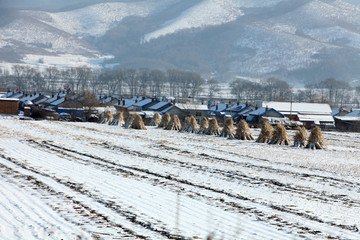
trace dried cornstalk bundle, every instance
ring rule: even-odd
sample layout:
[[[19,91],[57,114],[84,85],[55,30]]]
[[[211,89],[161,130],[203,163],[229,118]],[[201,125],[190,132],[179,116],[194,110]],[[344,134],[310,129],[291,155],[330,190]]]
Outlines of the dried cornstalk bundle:
[[[197,132],[197,133],[202,134],[204,134],[208,128],[209,127],[209,123],[208,119],[204,116],[203,116],[200,121],[200,126],[198,131]]]
[[[315,149],[326,149],[327,145],[326,147],[325,141],[322,134],[321,130],[318,126],[314,126],[316,127],[311,131],[310,136],[307,143],[306,148]]]
[[[111,125],[119,126],[123,126],[125,123],[124,119],[123,112],[119,111],[121,112],[117,112],[113,120],[110,124]]]
[[[273,132],[272,137],[270,143],[270,144],[285,145],[290,145],[290,140],[285,128],[283,124],[277,124]]]
[[[124,126],[126,128],[130,128],[132,126],[134,119],[135,116],[133,115],[129,115]]]
[[[169,130],[180,130],[181,128],[181,122],[177,115],[174,115],[171,120],[167,127],[164,129]]]
[[[113,116],[111,112],[112,111],[106,111],[105,114],[105,120],[104,124],[110,124],[113,120]]]
[[[263,143],[267,143],[271,141],[273,131],[273,127],[267,122],[265,121],[262,126],[261,131],[256,141],[257,142]]]
[[[250,129],[246,121],[244,120],[240,120],[237,126],[235,137],[236,138],[242,140],[254,140],[254,139],[250,131]]]
[[[167,127],[167,126],[170,122],[171,121],[171,117],[170,117],[169,113],[165,113],[162,118],[160,123],[158,127],[162,127],[163,128]]]
[[[135,114],[134,117],[134,119],[131,125],[131,128],[136,129],[147,130],[147,129],[144,124],[142,117],[138,114]]]
[[[298,125],[297,130],[298,130],[295,135],[294,138],[294,147],[305,147],[307,138],[308,137],[307,134],[306,129],[303,127],[299,127]]]
[[[185,118],[185,121],[182,127],[181,131],[188,131],[189,126],[190,128],[191,120],[191,116],[190,118],[189,116]]]
[[[188,132],[194,133],[198,131],[199,130],[199,126],[195,117],[193,116],[191,116],[190,119],[190,124],[188,128],[187,129]]]
[[[234,134],[235,132],[233,119],[230,117],[228,118],[226,118],[224,122],[224,126],[221,133],[221,136],[224,137],[234,138]]]
[[[220,132],[220,128],[216,119],[217,118],[213,118],[211,119],[210,119],[209,123],[209,127],[206,129],[205,134],[208,135],[220,135],[221,131]]]
[[[161,115],[157,112],[156,112],[153,117],[150,123],[150,126],[159,126],[159,125],[161,121]]]

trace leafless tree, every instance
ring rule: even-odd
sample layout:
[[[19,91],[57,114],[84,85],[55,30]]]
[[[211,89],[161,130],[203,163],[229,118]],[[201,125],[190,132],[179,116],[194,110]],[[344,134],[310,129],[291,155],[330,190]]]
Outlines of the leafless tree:
[[[61,76],[61,73],[59,69],[55,67],[49,67],[45,69],[44,76],[46,80],[46,86],[47,90],[52,91],[50,92],[54,92],[56,91],[58,82]]]
[[[207,81],[208,91],[208,96],[211,100],[215,95],[215,94],[219,93],[220,90],[219,83],[216,79],[212,78]]]

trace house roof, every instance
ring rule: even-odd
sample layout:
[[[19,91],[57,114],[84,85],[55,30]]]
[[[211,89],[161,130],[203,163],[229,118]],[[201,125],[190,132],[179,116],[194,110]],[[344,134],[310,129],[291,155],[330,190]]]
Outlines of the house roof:
[[[164,114],[173,108],[175,107],[173,106],[172,105],[168,107],[160,112],[160,114],[164,115],[162,114]]]
[[[299,121],[306,122],[324,122],[334,122],[334,118],[330,115],[312,115],[298,114]]]
[[[48,100],[49,99],[45,96],[41,96],[37,99],[35,99],[37,100],[33,102],[36,104],[39,104],[44,102]]]
[[[360,110],[355,110],[345,115],[346,116],[356,117],[360,117]]]
[[[25,94],[22,92],[18,92],[20,93],[17,93],[11,96],[13,98],[20,98]]]
[[[249,115],[254,116],[261,116],[265,114],[270,111],[274,111],[282,115],[284,114],[282,114],[276,110],[272,108],[260,107],[262,108],[259,108],[255,110],[250,112]]]
[[[10,91],[11,92],[8,92],[0,97],[1,98],[8,98],[14,95],[15,94],[19,93],[18,92],[14,92]]]
[[[196,104],[184,103],[176,103],[176,105],[179,109],[184,110],[192,110],[203,111],[207,111],[208,109],[207,105]]]
[[[239,115],[243,115],[248,113],[254,110],[249,106],[243,109],[237,113]]]
[[[262,102],[262,107],[266,107],[273,108],[282,113],[283,114],[297,113],[308,114],[332,114],[332,111],[329,104],[319,103],[303,103],[279,102],[266,101]]]
[[[149,110],[157,110],[169,104],[172,104],[169,102],[168,102],[163,101],[159,102],[149,108]]]
[[[132,107],[135,103],[137,101],[143,100],[142,99],[142,97],[134,97],[130,99],[124,99],[122,102],[121,100],[119,105],[119,103],[117,103],[113,106],[123,107],[124,108],[128,108]],[[123,101],[125,101],[125,104],[123,104]]]
[[[233,105],[225,110],[229,112],[232,111],[237,111],[235,112],[239,111],[244,108],[247,107],[246,104],[237,104]]]
[[[335,120],[336,119],[343,121],[349,121],[347,122],[352,121],[359,121],[360,123],[360,116],[335,116]]]
[[[147,98],[138,102],[133,105],[135,107],[143,107],[153,102],[153,100],[149,98]]]
[[[223,103],[219,103],[215,105],[210,108],[211,111],[220,112],[222,112],[226,110],[227,106],[228,105]],[[216,105],[218,108],[219,109],[216,109]]]
[[[19,99],[17,98],[0,98],[1,101],[19,101]]]
[[[20,101],[24,102],[25,101],[32,101],[40,96],[39,94],[35,94],[33,95],[29,95],[20,99]]]
[[[65,97],[63,97],[59,99],[50,103],[50,105],[56,106],[64,102],[65,101]]]

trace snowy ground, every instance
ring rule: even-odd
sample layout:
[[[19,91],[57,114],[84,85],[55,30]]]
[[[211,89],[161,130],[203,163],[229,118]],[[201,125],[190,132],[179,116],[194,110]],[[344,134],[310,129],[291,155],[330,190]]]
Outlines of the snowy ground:
[[[44,121],[29,121],[1,118],[0,123],[0,239],[204,239],[211,234],[218,239],[360,239],[360,134],[328,132],[324,134],[329,149],[317,151],[256,143],[252,141],[229,140],[224,138],[169,131],[149,127],[147,132],[91,123],[71,123]],[[254,136],[259,134],[258,129],[252,129]]]

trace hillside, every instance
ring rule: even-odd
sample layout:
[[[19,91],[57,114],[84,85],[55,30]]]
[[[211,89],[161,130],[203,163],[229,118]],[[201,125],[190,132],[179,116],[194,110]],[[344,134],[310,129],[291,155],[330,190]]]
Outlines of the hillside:
[[[0,46],[1,60],[7,62],[29,62],[26,54],[33,54],[32,59],[47,55],[83,57],[85,62],[99,58],[99,63],[107,55],[113,55],[112,59],[108,59],[106,63],[119,65],[125,67],[143,67],[167,69],[172,67],[199,72],[206,76],[214,75],[219,79],[230,80],[237,76],[256,78],[275,76],[293,83],[321,80],[327,77],[333,77],[343,80],[351,81],[358,78],[360,70],[357,66],[360,64],[360,5],[357,1],[347,0],[273,0],[269,1],[231,0],[140,0],[138,1],[115,1],[99,3],[67,11],[53,12],[22,10],[1,25]],[[45,64],[51,64],[50,59],[47,63],[45,58]]]

